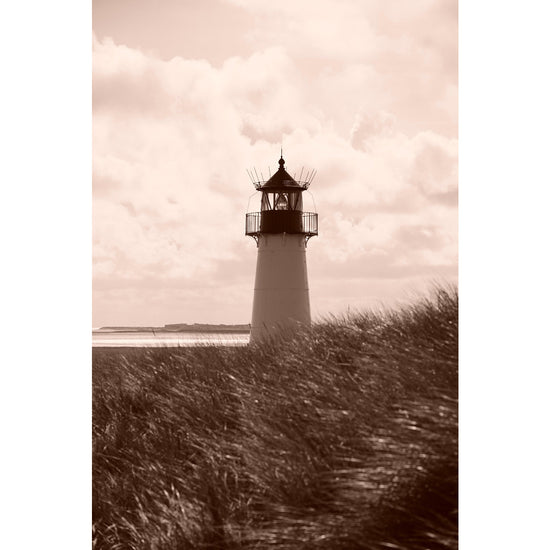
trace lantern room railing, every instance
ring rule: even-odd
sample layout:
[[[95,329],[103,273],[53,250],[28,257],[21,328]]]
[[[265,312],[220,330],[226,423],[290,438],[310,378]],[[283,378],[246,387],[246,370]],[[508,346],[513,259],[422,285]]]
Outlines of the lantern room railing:
[[[318,214],[310,212],[302,212],[300,222],[297,226],[293,224],[289,226],[289,230],[284,232],[295,234],[302,234],[308,237],[317,236],[318,234]],[[256,237],[262,233],[279,233],[284,231],[274,231],[262,226],[262,215],[266,212],[254,212],[246,214],[246,223],[245,234],[249,236]],[[277,211],[267,213],[272,217]]]

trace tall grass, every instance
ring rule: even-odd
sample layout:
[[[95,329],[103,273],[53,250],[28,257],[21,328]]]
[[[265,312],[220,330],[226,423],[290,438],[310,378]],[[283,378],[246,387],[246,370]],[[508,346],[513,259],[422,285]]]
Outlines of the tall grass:
[[[457,336],[458,297],[456,290],[437,288],[432,296],[398,311],[379,314],[365,313],[327,321],[296,333],[280,335],[261,346],[121,350],[95,349],[93,357],[93,532],[95,549],[251,549],[457,549]]]

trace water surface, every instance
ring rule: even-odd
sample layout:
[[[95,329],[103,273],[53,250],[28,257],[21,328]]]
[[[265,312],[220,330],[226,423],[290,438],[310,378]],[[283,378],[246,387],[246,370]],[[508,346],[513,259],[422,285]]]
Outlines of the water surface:
[[[188,332],[116,331],[92,330],[92,347],[176,347],[180,346],[185,347],[205,345],[242,346],[247,345],[249,341],[249,333]]]

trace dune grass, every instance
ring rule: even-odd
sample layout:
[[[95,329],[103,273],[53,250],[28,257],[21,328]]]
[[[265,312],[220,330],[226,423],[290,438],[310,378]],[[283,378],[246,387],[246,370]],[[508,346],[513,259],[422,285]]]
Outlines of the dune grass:
[[[263,345],[241,348],[95,349],[93,353],[93,533],[95,549],[267,549],[457,549],[457,410],[458,298],[456,289],[437,288],[432,296],[396,312],[358,314],[331,320],[293,334],[282,334]]]

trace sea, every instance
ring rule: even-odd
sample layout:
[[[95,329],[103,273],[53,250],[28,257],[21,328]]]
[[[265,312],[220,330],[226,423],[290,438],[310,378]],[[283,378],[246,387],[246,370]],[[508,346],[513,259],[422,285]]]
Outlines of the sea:
[[[249,342],[249,333],[215,332],[164,332],[142,331],[107,331],[103,329],[101,330],[92,330],[92,347],[192,347],[209,345],[220,346],[246,346]]]

